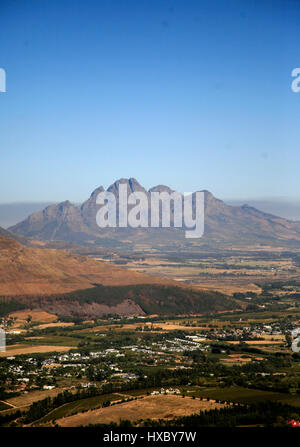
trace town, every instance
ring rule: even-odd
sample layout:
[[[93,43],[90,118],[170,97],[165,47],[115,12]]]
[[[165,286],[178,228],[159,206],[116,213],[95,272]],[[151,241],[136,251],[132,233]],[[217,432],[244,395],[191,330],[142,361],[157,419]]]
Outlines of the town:
[[[55,322],[47,323],[38,320],[49,317],[37,312],[19,312],[2,319],[2,327],[6,329],[7,349],[0,354],[1,402],[0,420],[5,424],[58,425],[67,423],[68,418],[91,413],[98,408],[134,404],[139,398],[162,399],[184,397],[200,402],[199,407],[218,408],[218,405],[240,405],[268,400],[289,406],[291,415],[297,420],[297,408],[300,402],[300,383],[298,377],[300,354],[292,349],[292,344],[299,337],[299,319],[291,317],[273,318],[267,323],[244,312],[225,313],[208,316],[180,317],[139,316],[133,317],[110,316],[106,318],[87,321],[65,323],[54,317]],[[112,413],[112,422],[116,419]]]

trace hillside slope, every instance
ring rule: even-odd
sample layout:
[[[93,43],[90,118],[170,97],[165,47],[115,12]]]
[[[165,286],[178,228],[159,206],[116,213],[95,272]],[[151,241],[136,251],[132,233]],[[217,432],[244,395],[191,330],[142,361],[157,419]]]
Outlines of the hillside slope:
[[[4,236],[0,236],[0,295],[12,295],[45,294],[68,292],[79,289],[91,288],[94,284],[115,285],[144,284],[167,284],[173,282],[166,279],[137,273],[119,268],[78,255],[73,255],[62,250],[34,248],[27,247],[10,238]]]
[[[81,256],[71,254],[61,250],[26,247],[13,239],[0,235],[0,317],[18,309],[28,308],[50,312],[59,315],[87,317],[93,317],[107,314],[138,315],[155,313],[160,314],[183,314],[208,312],[233,309],[238,306],[235,301],[218,292],[193,290],[186,285],[167,279],[133,272],[123,268],[119,268]]]
[[[145,284],[145,285],[111,286],[105,286],[99,285],[92,288],[53,296],[31,297],[20,297],[20,302],[32,308],[56,314],[60,316],[84,317],[88,317],[92,318],[109,314],[130,315],[145,315],[149,314],[170,315],[197,314],[237,309],[239,306],[236,301],[218,292],[201,290],[193,290],[189,288],[184,288],[172,285]]]

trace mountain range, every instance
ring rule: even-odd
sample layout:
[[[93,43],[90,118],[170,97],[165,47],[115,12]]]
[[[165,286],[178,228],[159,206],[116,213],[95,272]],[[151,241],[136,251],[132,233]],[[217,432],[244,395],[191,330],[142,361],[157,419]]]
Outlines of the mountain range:
[[[45,241],[63,241],[84,244],[96,244],[111,248],[124,246],[128,248],[137,244],[148,244],[154,247],[180,243],[187,244],[184,228],[103,228],[99,228],[96,223],[96,214],[100,207],[96,202],[97,195],[105,190],[102,185],[94,190],[88,200],[77,207],[67,200],[60,203],[48,206],[43,210],[32,214],[21,222],[9,228],[11,232],[18,236]],[[193,239],[193,244],[213,243],[238,244],[248,244],[260,243],[274,245],[295,245],[300,246],[300,222],[290,220],[266,213],[248,205],[236,206],[227,205],[207,190],[201,190],[204,194],[204,236],[199,239]],[[161,185],[152,188],[147,191],[135,178],[117,180],[107,190],[115,195],[118,203],[118,185],[127,184],[128,193],[142,191],[150,198],[151,192],[173,191],[167,186]],[[174,210],[171,206],[171,223],[173,216]]]

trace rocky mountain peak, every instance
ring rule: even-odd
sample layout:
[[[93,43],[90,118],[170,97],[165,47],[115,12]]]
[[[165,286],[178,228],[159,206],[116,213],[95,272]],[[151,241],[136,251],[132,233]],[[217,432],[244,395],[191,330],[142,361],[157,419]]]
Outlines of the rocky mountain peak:
[[[173,190],[167,186],[165,185],[157,185],[157,186],[150,188],[148,192],[150,193],[153,192],[157,192],[161,193],[162,192],[166,192],[170,194],[175,191]]]
[[[135,178],[128,178],[130,179],[125,178],[121,178],[116,181],[111,185],[108,187],[107,191],[112,193],[117,196],[118,196],[119,189],[119,185],[122,184],[126,184],[127,188],[128,194],[130,194],[134,192],[142,192],[147,193],[147,191],[140,184]]]
[[[90,199],[96,199],[97,195],[102,192],[106,190],[104,188],[103,186],[101,186],[97,187],[92,193],[91,192]]]

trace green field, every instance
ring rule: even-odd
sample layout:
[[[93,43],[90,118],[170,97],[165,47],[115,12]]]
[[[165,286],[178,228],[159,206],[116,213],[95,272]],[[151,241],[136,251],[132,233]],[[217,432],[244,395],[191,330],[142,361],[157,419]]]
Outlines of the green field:
[[[12,407],[12,406],[5,403],[1,401],[0,402],[0,411],[7,410],[7,409],[11,409]]]
[[[76,347],[80,340],[76,339],[75,337],[62,335],[55,335],[51,336],[47,335],[41,338],[35,339],[30,339],[28,340],[24,339],[21,344],[25,346],[47,345],[51,345]]]
[[[286,404],[292,405],[300,408],[300,395],[295,395],[276,392],[266,391],[239,387],[219,388],[215,387],[207,388],[195,388],[189,389],[193,392],[188,392],[189,388],[187,386],[185,392],[189,396],[202,397],[206,397],[223,401],[246,403],[253,403],[267,401],[267,400],[280,402]]]
[[[62,405],[62,406],[53,410],[37,422],[42,423],[47,422],[65,417],[81,412],[102,407],[102,404],[107,401],[115,401],[123,398],[118,394],[104,394],[106,395],[95,396],[88,398],[82,399]]]

